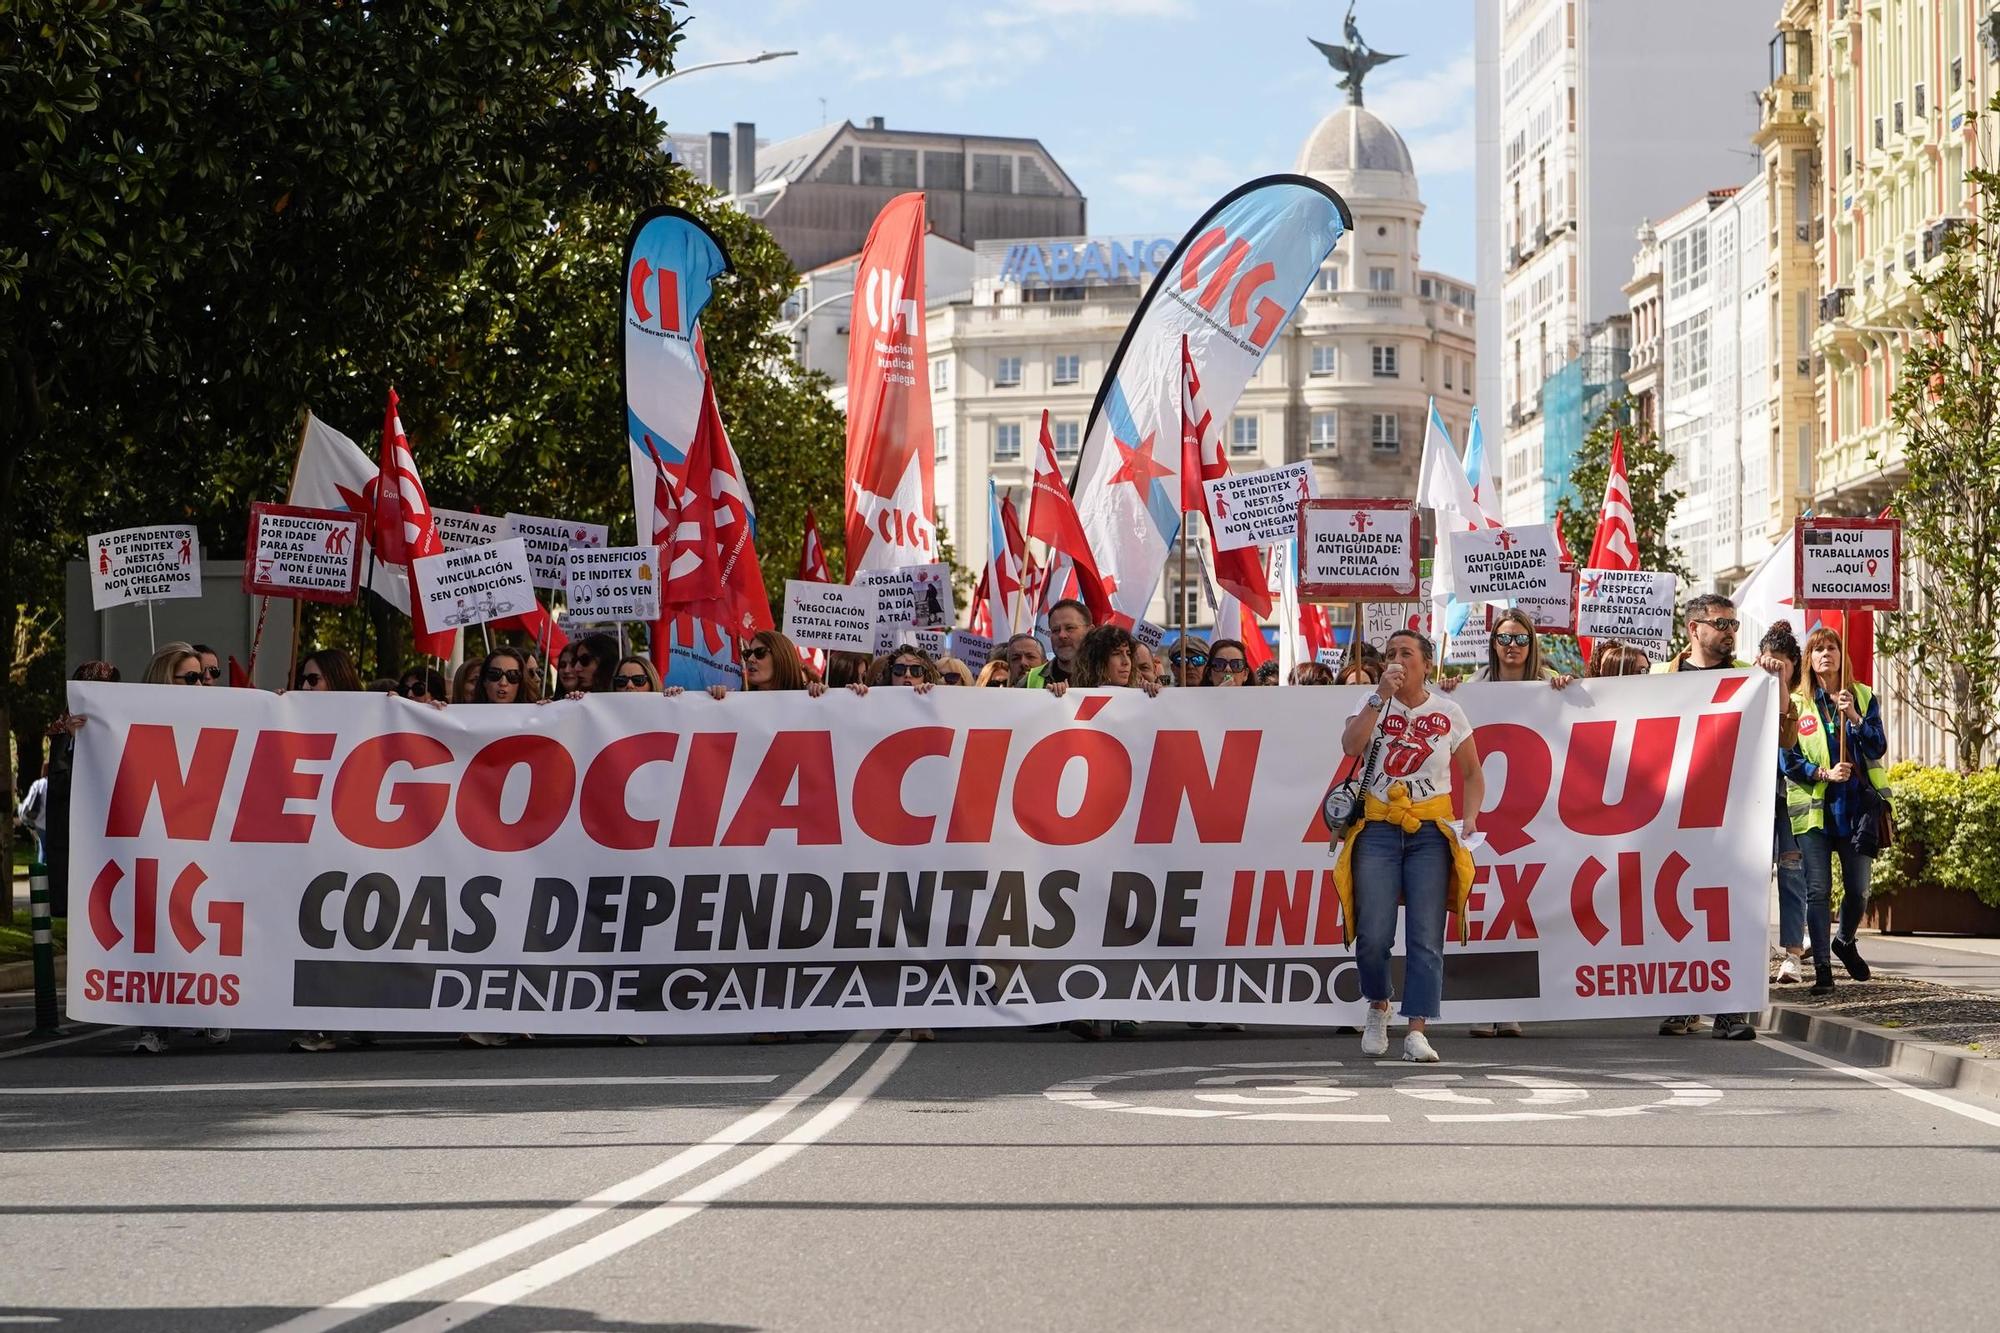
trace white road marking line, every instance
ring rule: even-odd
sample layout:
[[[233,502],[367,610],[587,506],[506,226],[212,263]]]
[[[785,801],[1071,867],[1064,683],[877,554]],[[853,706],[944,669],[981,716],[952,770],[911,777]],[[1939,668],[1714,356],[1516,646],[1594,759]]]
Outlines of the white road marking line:
[[[822,1091],[866,1049],[876,1033],[857,1033],[783,1094],[706,1139],[646,1170],[578,1202],[423,1266],[371,1286],[274,1327],[269,1333],[320,1333],[359,1319],[382,1307],[406,1301],[583,1224],[690,1173],[771,1127],[808,1099]]]
[[[129,1025],[102,1029],[65,1037],[10,1051],[0,1052],[0,1060],[9,1059],[32,1054],[46,1050],[91,1040],[133,1030]]]
[[[1914,1086],[1888,1075],[1876,1071],[1853,1066],[1811,1050],[1760,1034],[1759,1039],[1762,1045],[1841,1073],[1934,1107],[1945,1110],[1994,1128],[2000,1128],[2000,1112],[1958,1101],[1942,1093]]]
[[[599,1076],[515,1078],[442,1078],[258,1081],[230,1083],[178,1083],[89,1086],[0,1087],[0,1097],[127,1095],[186,1093],[345,1090],[557,1087],[764,1084],[776,1081],[776,1074],[734,1075]]]
[[[871,1097],[910,1054],[913,1046],[894,1042],[842,1093],[783,1138],[679,1196],[550,1257],[391,1329],[388,1333],[427,1333],[456,1327],[533,1294],[616,1255],[698,1214],[709,1204],[744,1186],[795,1156],[839,1126]]]

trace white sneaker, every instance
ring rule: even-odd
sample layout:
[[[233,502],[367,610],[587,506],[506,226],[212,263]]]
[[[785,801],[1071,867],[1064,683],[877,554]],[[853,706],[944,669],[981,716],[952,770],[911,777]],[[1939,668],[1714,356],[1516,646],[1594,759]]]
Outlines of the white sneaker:
[[[132,1053],[158,1054],[167,1051],[167,1041],[161,1030],[148,1028],[142,1030],[131,1048]]]
[[[1420,1031],[1411,1031],[1405,1036],[1402,1058],[1406,1061],[1418,1063],[1434,1063],[1439,1061],[1438,1054],[1428,1041],[1427,1037]]]
[[[1360,1048],[1363,1056],[1386,1056],[1388,1049],[1388,1031],[1390,1015],[1388,1009],[1376,1009],[1371,1006],[1367,1010]]]
[[[1802,980],[1798,957],[1786,953],[1779,965],[1775,979],[1777,984],[1799,984]]]

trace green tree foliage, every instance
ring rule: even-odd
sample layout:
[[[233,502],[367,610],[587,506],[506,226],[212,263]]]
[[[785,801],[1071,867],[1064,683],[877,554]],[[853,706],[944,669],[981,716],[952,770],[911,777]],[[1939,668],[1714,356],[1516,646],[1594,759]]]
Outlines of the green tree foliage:
[[[1968,772],[1981,766],[2000,737],[2000,549],[2000,313],[2000,173],[1981,165],[1967,172],[1980,211],[1952,234],[1944,260],[1934,271],[1915,278],[1921,312],[1892,392],[1889,412],[1901,440],[1905,475],[1892,504],[1904,523],[1905,575],[1912,589],[1907,612],[1883,618],[1879,644],[1887,652],[1904,656],[1937,690],[1910,690],[1906,702],[1924,712],[1954,739],[1959,766]],[[1987,110],[2000,113],[2000,97]]]
[[[62,604],[62,563],[87,533],[140,522],[193,521],[214,553],[240,549],[250,500],[283,498],[304,406],[373,449],[388,385],[398,388],[410,437],[435,503],[631,523],[616,333],[623,242],[638,212],[674,202],[709,220],[736,262],[704,321],[723,412],[760,507],[759,547],[774,594],[795,562],[804,507],[814,505],[837,563],[843,420],[770,326],[796,275],[766,231],[710,194],[660,152],[663,125],[629,85],[670,69],[685,19],[684,0],[488,0],[460,5],[373,5],[354,0],[168,0],[148,5],[19,0],[0,8],[0,604],[0,708],[20,710],[27,735],[59,704],[49,674],[14,659],[57,641],[43,631]],[[361,648],[364,619],[355,613],[323,620],[324,640]],[[399,616],[378,639],[375,666],[393,668]],[[25,608],[37,632],[17,633]]]
[[[1683,494],[1668,483],[1673,460],[1651,428],[1640,420],[1633,400],[1622,398],[1610,404],[1587,431],[1578,452],[1567,491],[1557,507],[1556,520],[1568,549],[1580,563],[1588,560],[1597,532],[1615,434],[1622,432],[1627,475],[1636,522],[1641,569],[1674,573],[1684,582],[1692,578],[1684,562],[1667,541],[1667,526]]]

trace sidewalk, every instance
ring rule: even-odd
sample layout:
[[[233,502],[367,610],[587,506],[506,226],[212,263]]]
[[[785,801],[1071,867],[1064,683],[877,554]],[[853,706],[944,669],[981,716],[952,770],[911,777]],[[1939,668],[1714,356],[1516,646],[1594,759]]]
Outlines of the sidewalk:
[[[1951,936],[1888,936],[1864,930],[1856,940],[1863,956],[1875,970],[1966,991],[2000,995],[2000,940]]]

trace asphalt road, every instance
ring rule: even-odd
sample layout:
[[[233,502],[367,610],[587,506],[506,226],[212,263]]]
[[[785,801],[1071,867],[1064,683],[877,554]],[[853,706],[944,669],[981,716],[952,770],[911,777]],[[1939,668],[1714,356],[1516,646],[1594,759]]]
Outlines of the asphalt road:
[[[1525,1039],[1482,1041],[1439,1029],[1440,1066],[1361,1059],[1355,1038],[1287,1029],[1234,1035],[1161,1026],[1136,1040],[1083,1043],[1060,1033],[952,1034],[925,1046],[870,1035],[764,1047],[717,1041],[650,1045],[540,1041],[490,1051],[408,1040],[323,1056],[287,1055],[273,1034],[151,1058],[124,1055],[122,1033],[0,1058],[0,1325],[123,1330],[476,1328],[481,1330],[1178,1328],[1993,1327],[1992,1261],[2000,1213],[2000,1105],[1854,1072],[1791,1045],[1655,1037],[1652,1023],[1537,1026]]]

